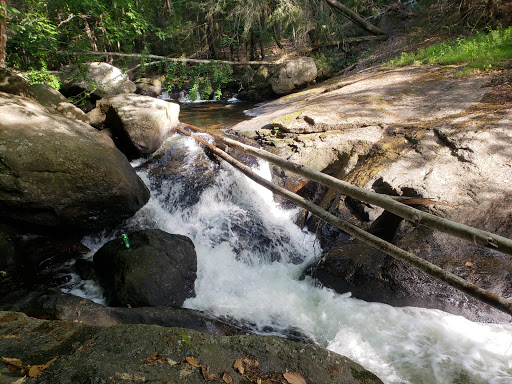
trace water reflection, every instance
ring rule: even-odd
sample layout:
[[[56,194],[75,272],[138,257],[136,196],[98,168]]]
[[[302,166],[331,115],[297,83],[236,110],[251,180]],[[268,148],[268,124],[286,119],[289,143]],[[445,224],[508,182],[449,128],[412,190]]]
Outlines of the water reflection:
[[[252,118],[243,112],[254,107],[255,103],[243,102],[201,102],[199,103],[182,103],[181,107],[179,120],[184,123],[193,125],[207,129],[224,129],[229,128],[242,121]]]

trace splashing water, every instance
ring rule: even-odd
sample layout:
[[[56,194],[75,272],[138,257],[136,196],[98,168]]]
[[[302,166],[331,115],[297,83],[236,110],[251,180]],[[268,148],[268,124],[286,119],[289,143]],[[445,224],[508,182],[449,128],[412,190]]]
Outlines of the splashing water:
[[[166,142],[166,152],[180,147],[182,155],[179,172],[162,174],[154,171],[150,161],[139,166],[139,174],[153,192],[150,201],[128,224],[130,229],[159,228],[168,232],[189,236],[194,242],[198,258],[196,297],[185,301],[185,307],[209,312],[217,316],[252,324],[256,330],[272,329],[273,334],[296,328],[320,345],[355,360],[377,375],[386,383],[488,383],[503,384],[512,382],[512,324],[480,324],[439,311],[416,308],[396,308],[383,304],[369,303],[316,286],[312,278],[299,279],[304,267],[320,254],[314,235],[297,227],[292,221],[298,210],[283,210],[272,200],[272,194],[225,164],[218,165],[206,159],[203,151],[192,139],[175,135]],[[110,237],[105,235],[85,240],[94,251]],[[257,172],[264,177],[270,178],[269,166],[261,163]],[[209,183],[200,182],[206,177]],[[198,175],[198,165],[202,174]]]

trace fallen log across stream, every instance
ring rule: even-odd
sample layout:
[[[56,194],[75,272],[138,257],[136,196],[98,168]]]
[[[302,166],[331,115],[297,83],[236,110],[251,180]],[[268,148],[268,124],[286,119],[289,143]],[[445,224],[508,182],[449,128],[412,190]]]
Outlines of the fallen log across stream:
[[[395,200],[390,196],[376,193],[353,185],[344,181],[314,170],[305,166],[288,161],[267,151],[249,146],[217,134],[210,133],[188,124],[182,124],[195,132],[208,133],[225,144],[237,150],[265,160],[275,165],[340,192],[355,199],[379,206],[392,213],[416,224],[420,224],[425,226],[471,242],[480,246],[512,255],[512,240],[495,234],[439,217],[429,213],[421,211]]]
[[[278,186],[256,174],[248,167],[214,145],[181,127],[177,127],[177,132],[192,137],[197,141],[210,149],[213,153],[227,162],[254,181],[275,193],[284,197],[299,206],[309,211],[325,221],[384,253],[394,258],[399,259],[433,277],[440,280],[488,305],[512,316],[512,301],[486,290],[455,275],[423,259],[361,229],[339,218],[300,196],[284,188]],[[212,134],[187,124],[181,125],[210,135]],[[217,138],[221,138],[219,135],[211,135]]]

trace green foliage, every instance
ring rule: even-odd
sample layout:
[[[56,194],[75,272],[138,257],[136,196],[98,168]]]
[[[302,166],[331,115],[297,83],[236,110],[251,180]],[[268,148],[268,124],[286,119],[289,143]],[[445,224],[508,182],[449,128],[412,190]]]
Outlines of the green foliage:
[[[222,92],[222,88],[231,80],[232,70],[231,66],[224,64],[219,64],[212,62],[207,64],[203,63],[196,65],[188,65],[183,62],[167,62],[165,65],[165,85],[170,88],[175,87],[181,88],[186,84],[193,83],[189,93],[191,100],[195,100],[199,94],[202,100],[208,100],[213,93],[215,99],[220,99]]]
[[[195,81],[189,92],[190,99],[194,101],[196,100],[198,95],[199,89],[199,78],[195,78],[197,79]]]
[[[345,61],[338,56],[331,52],[326,54],[322,53],[318,53],[313,56],[318,72],[318,77],[323,77],[323,76],[327,77],[331,76],[345,67]]]
[[[7,13],[7,18],[9,18],[9,15],[16,15],[21,13],[19,10],[9,5],[0,3],[0,20],[4,20],[6,19],[6,15]]]
[[[42,67],[38,71],[26,73],[27,80],[31,84],[47,84],[59,91],[61,83],[60,78],[55,75],[51,73],[47,70],[46,65],[43,63]]]
[[[500,28],[486,32],[482,32],[476,33],[472,38],[459,38],[452,42],[443,42],[435,44],[429,47],[420,49],[415,53],[409,53],[403,52],[399,58],[391,61],[387,64],[395,66],[401,66],[415,64],[438,64],[442,65],[461,64],[466,64],[466,72],[474,69],[489,70],[500,66],[503,60],[508,60],[512,59],[512,27],[505,29]]]
[[[74,59],[64,55],[60,56],[57,51],[74,52],[81,50],[152,54],[170,57],[190,57],[243,60],[253,54],[256,46],[260,54],[273,41],[292,39],[296,48],[311,42],[321,43],[342,39],[346,18],[323,0],[306,1],[300,0],[123,0],[11,0],[8,9],[10,16],[7,55],[7,65],[23,71],[33,72],[39,70],[54,69],[74,61],[99,60],[84,56]],[[220,97],[222,87],[232,78],[232,67],[225,65],[189,65],[185,63],[164,63],[161,68],[165,72],[167,85],[181,87],[188,83],[204,98]],[[358,6],[368,14],[390,0],[351,0],[354,6]],[[325,56],[317,59],[328,71],[336,71],[340,63]],[[134,65],[125,59],[114,58],[115,64],[126,69]],[[151,62],[144,57],[141,62],[139,73],[143,75]]]
[[[30,69],[37,70],[47,66],[47,63],[52,61],[57,49],[57,27],[43,12],[39,10],[33,13],[17,14],[10,25],[10,35],[7,43],[8,61],[10,66],[18,69],[25,70]]]

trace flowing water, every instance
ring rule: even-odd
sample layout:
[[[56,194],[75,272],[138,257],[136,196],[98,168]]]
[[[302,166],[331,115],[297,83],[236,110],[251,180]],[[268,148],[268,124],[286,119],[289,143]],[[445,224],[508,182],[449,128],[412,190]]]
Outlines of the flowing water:
[[[262,333],[285,334],[291,329],[298,329],[316,343],[359,362],[387,383],[512,383],[512,324],[480,324],[435,310],[415,308],[396,308],[382,304],[364,302],[317,286],[311,278],[299,279],[304,267],[322,253],[313,234],[296,226],[292,221],[297,211],[281,209],[273,200],[272,194],[223,163],[217,164],[206,157],[204,151],[191,138],[174,135],[152,159],[134,165],[152,193],[149,203],[131,219],[115,232],[85,238],[84,243],[92,249],[90,256],[105,242],[125,231],[147,228],[159,228],[165,231],[189,236],[194,242],[198,258],[196,297],[186,301],[184,307],[197,309],[247,325]],[[269,165],[260,162],[256,172],[265,177],[270,178]],[[81,291],[94,288],[89,282],[82,282]]]

